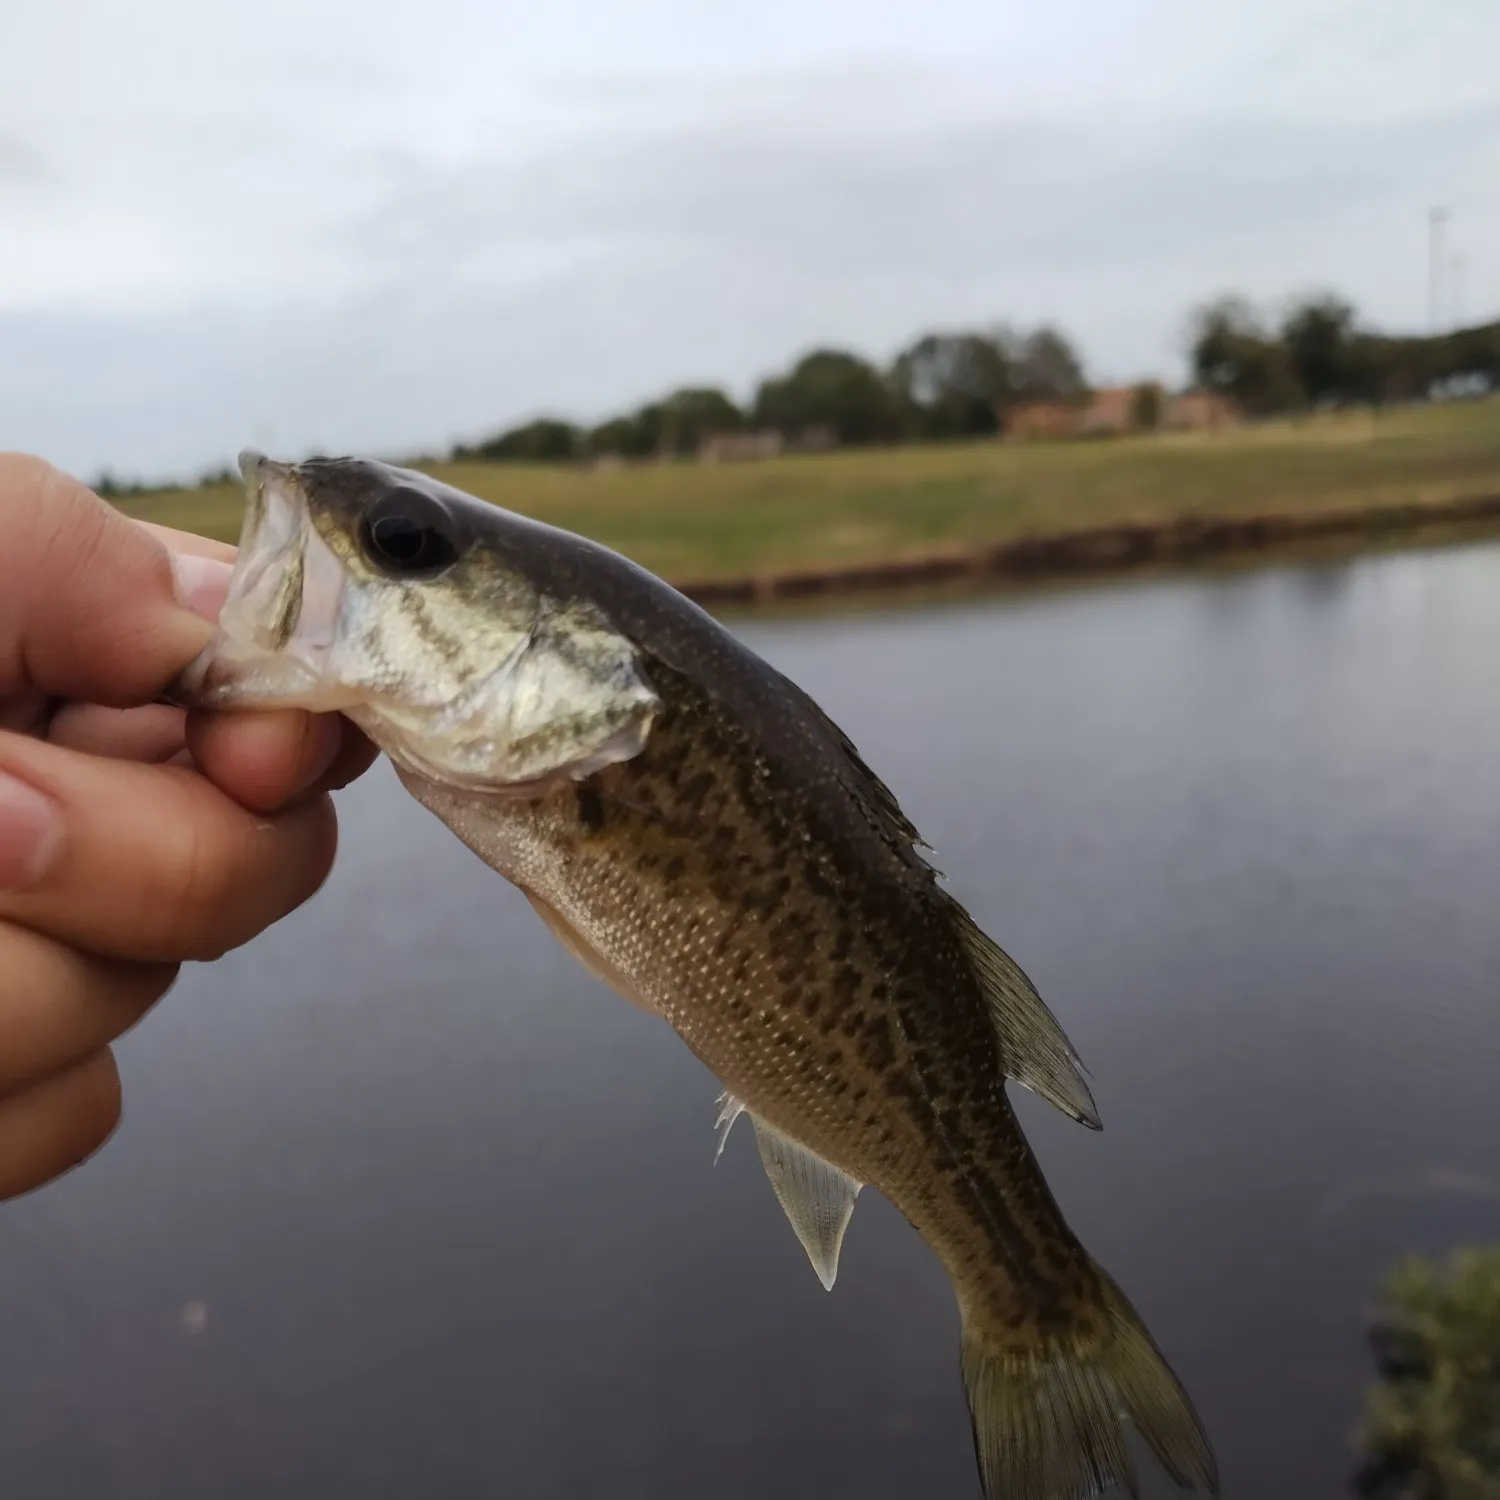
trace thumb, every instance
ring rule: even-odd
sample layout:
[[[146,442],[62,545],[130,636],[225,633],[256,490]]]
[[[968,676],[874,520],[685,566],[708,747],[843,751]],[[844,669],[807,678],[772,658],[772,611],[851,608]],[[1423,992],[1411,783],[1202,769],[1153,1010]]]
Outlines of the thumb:
[[[188,558],[180,583],[171,552],[155,535],[128,520],[80,482],[37,458],[0,452],[0,696],[31,691],[122,707],[152,701],[213,634],[209,621],[191,609],[196,581],[188,571],[223,565]]]

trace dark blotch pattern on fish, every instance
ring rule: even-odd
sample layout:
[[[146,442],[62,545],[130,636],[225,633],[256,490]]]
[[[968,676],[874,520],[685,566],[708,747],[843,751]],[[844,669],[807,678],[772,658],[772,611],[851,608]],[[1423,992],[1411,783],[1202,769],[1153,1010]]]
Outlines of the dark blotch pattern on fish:
[[[916,830],[847,737],[805,693],[660,580],[597,544],[457,494],[425,476],[366,461],[332,460],[298,466],[317,529],[349,565],[362,509],[395,486],[422,488],[448,508],[464,548],[448,573],[392,606],[411,644],[461,685],[518,660],[549,686],[525,737],[532,765],[565,765],[581,745],[623,749],[628,758],[535,797],[479,800],[441,779],[406,783],[494,866],[526,890],[560,939],[609,983],[663,1017],[758,1120],[890,1197],[945,1263],[962,1311],[962,1365],[982,1474],[993,1500],[1068,1500],[1134,1480],[1119,1424],[1126,1413],[1174,1479],[1213,1489],[1213,1456],[1189,1401],[1120,1291],[1086,1253],[1059,1213],[1006,1097],[1005,1074],[1022,1079],[1076,1118],[1097,1124],[1071,1048],[1025,978],[940,887]],[[514,752],[517,727],[498,719],[494,743]]]
[[[753,1096],[772,1121],[886,1191],[948,1261],[991,1288],[996,1307],[1016,1329],[1053,1326],[1090,1295],[1088,1261],[1060,1218],[1005,1098],[997,1035],[952,927],[950,901],[902,831],[862,817],[858,840],[847,839],[825,803],[759,747],[742,724],[684,675],[653,661],[648,675],[664,704],[643,754],[600,773],[568,796],[577,836],[575,879],[587,881],[624,861],[634,870],[641,919],[662,907],[682,913],[659,957],[663,987],[683,997],[672,1024],[728,1088]],[[694,1004],[711,975],[734,980],[737,990],[722,1002]],[[746,1024],[768,1044],[746,1058]]]

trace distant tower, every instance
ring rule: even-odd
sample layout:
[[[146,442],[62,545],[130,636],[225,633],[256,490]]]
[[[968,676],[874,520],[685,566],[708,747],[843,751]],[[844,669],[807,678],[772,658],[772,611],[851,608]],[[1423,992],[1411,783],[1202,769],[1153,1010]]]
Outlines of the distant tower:
[[[1443,265],[1443,232],[1449,215],[1446,209],[1436,207],[1430,210],[1429,221],[1430,238],[1429,246],[1429,332],[1433,335],[1438,334],[1441,314],[1441,281]]]

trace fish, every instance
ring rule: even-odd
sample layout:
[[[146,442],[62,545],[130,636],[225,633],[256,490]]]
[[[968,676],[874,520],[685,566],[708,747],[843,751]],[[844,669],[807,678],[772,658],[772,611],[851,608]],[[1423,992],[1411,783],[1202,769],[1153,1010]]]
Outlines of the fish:
[[[1087,1128],[1101,1125],[1079,1055],[1028,977],[949,891],[896,797],[812,697],[669,584],[602,544],[475,498],[420,471],[356,457],[278,462],[252,450],[240,455],[247,497],[239,553],[214,638],[175,681],[170,700],[200,710],[288,706],[345,714],[386,755],[405,789],[525,897],[559,943],[606,986],[667,1024],[720,1083],[718,1151],[738,1118],[748,1117],[769,1183],[819,1281],[831,1291],[857,1196],[871,1186],[903,1213],[948,1274],[961,1320],[959,1361],[980,1485],[988,1500],[1074,1500],[1138,1482],[1125,1431],[1132,1426],[1179,1488],[1218,1494],[1217,1459],[1194,1404],[1126,1295],[1069,1228],[1011,1106],[1007,1081],[1026,1087]]]

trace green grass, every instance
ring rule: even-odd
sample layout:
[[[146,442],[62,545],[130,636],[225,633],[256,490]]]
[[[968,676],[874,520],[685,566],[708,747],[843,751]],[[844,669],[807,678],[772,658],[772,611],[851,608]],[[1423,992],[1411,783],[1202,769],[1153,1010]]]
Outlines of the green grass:
[[[491,501],[598,539],[675,581],[910,557],[1041,533],[1182,516],[1282,513],[1442,501],[1500,490],[1500,397],[1478,402],[1280,421],[1230,432],[1022,445],[991,442],[864,451],[715,466],[684,462],[606,472],[495,464],[440,464],[431,470],[443,480]],[[226,539],[236,538],[241,510],[238,489],[222,486],[152,493],[121,502],[130,514]]]

